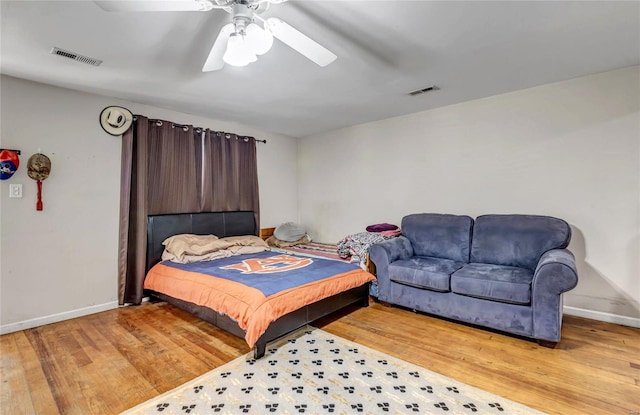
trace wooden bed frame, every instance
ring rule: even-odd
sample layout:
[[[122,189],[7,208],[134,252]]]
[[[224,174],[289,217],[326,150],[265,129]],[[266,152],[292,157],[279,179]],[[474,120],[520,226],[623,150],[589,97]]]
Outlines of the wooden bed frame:
[[[234,211],[232,212],[216,212],[152,215],[148,216],[147,223],[147,271],[154,265],[160,261],[164,247],[161,243],[170,236],[185,233],[196,234],[213,234],[219,237],[247,235],[257,235],[258,231],[255,225],[255,217],[252,211]],[[268,343],[317,319],[332,313],[351,304],[359,304],[365,308],[369,303],[369,283],[363,285],[311,304],[283,316],[272,323],[257,341],[254,348],[254,358],[258,359],[264,356]],[[186,311],[232,334],[244,338],[245,333],[234,320],[211,309],[188,302],[154,291],[147,291],[150,295]]]

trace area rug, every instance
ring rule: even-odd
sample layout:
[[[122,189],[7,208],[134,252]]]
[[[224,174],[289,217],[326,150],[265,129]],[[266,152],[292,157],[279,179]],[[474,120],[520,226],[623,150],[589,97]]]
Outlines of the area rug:
[[[255,361],[250,353],[207,373],[177,388],[126,411],[121,415],[160,414],[299,414],[415,414],[542,414],[533,409],[462,383],[393,357],[311,327],[306,327],[269,345],[264,357]]]

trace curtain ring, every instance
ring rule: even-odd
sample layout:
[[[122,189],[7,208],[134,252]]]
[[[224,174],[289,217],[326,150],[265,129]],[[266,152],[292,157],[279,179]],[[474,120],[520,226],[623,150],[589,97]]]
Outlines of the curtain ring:
[[[160,120],[156,120],[156,123],[154,123],[158,126],[162,126],[163,124],[164,123]]]
[[[244,141],[247,142],[249,141],[249,137],[244,137]]]
[[[173,123],[172,124],[172,128],[179,127],[184,131],[186,132],[189,131],[189,127],[188,125],[184,125]]]
[[[229,134],[225,134],[225,138],[228,139],[232,138],[231,137],[231,135]]]

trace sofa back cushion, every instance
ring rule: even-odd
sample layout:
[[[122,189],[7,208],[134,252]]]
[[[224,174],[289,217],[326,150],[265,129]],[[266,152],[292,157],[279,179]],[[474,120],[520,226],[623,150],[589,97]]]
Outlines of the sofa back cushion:
[[[565,221],[554,217],[530,215],[484,215],[476,218],[473,230],[470,263],[483,263],[521,267],[534,270],[542,254],[548,250],[567,247],[571,238],[571,228]]]
[[[468,216],[460,216],[448,214],[421,213],[406,216],[402,219],[401,228],[403,236],[409,239],[412,245],[415,256],[443,258],[466,263],[469,259],[473,219]]]

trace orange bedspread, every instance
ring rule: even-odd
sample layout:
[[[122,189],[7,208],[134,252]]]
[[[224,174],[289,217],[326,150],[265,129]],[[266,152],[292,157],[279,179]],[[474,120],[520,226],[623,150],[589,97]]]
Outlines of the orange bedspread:
[[[159,263],[149,270],[143,288],[151,290],[185,301],[210,308],[237,321],[240,328],[246,331],[245,339],[249,346],[253,347],[259,338],[273,321],[293,311],[320,300],[362,285],[375,279],[373,275],[359,268],[266,296],[259,290],[237,282],[204,274],[186,271]]]

